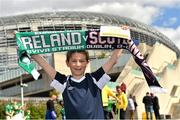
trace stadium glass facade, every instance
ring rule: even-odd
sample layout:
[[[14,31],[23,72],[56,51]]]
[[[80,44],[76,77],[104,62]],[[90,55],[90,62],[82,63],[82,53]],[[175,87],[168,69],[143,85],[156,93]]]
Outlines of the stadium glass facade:
[[[23,74],[23,76],[23,77],[27,83],[31,80],[30,86],[27,91],[30,93],[26,95],[36,94],[31,90],[39,90],[39,92],[43,94],[45,87],[48,90],[50,90],[48,82],[44,86],[43,82],[38,80],[32,82],[32,77],[24,74],[25,73],[22,69],[18,67],[17,63],[16,42],[14,36],[14,31],[24,32],[37,31],[59,31],[70,30],[93,29],[99,29],[101,25],[113,25],[115,26],[126,25],[130,27],[131,35],[132,39],[139,40],[142,45],[142,50],[149,47],[152,47],[152,49],[147,49],[150,51],[143,53],[148,53],[146,57],[152,52],[150,60],[157,57],[157,56],[152,57],[158,53],[153,51],[154,50],[162,48],[162,51],[165,50],[169,51],[173,56],[171,60],[166,60],[158,69],[154,63],[155,62],[149,62],[154,69],[153,71],[162,78],[165,73],[164,68],[172,68],[179,65],[178,59],[180,55],[180,51],[174,43],[164,35],[156,30],[150,26],[128,18],[118,16],[99,13],[81,12],[51,12],[47,13],[43,13],[20,15],[16,16],[2,17],[0,19],[0,76],[0,88],[1,90],[0,95],[5,95],[16,96],[15,91],[13,87],[19,84],[19,82],[16,78]],[[122,74],[117,78],[122,79],[126,82],[126,79],[137,79],[141,74],[136,66],[132,63],[130,58],[124,50],[124,62],[119,64],[121,68],[119,72],[117,72]],[[137,87],[139,91],[144,84],[139,82],[140,83],[127,82],[129,85],[129,92],[134,90],[134,94],[143,96],[144,94],[138,92]],[[177,86],[172,86],[171,94],[174,96],[178,96],[177,94],[180,89],[177,84]],[[52,55],[47,55],[46,57],[49,63],[56,64]],[[135,77],[129,77],[129,73],[135,74]],[[129,69],[128,64],[133,69],[129,72],[126,70]],[[96,66],[97,62],[92,62],[92,66]],[[168,111],[170,108],[168,102]],[[140,80],[145,78],[139,77]],[[46,74],[41,78],[45,78]],[[124,75],[127,73],[128,77]],[[163,111],[165,114],[169,113]],[[144,47],[144,43],[147,47]],[[162,59],[168,59],[167,57]],[[9,82],[13,80],[15,82]],[[177,71],[180,69],[179,66]],[[165,95],[161,97],[166,97]],[[174,78],[179,79],[178,77]],[[98,63],[102,63],[101,61]],[[15,89],[19,89],[18,87]],[[158,48],[155,47],[158,46]]]

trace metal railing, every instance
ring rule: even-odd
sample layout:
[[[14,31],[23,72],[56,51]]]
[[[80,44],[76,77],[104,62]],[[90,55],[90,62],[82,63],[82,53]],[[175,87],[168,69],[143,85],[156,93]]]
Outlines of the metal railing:
[[[44,87],[46,83],[41,79],[39,80],[37,80],[27,83],[28,87],[24,87],[24,94],[29,93],[36,92],[44,89]],[[9,96],[20,96],[21,91],[20,93],[21,88],[20,85],[18,85],[16,86],[2,90],[1,91],[1,96],[7,97],[6,96],[8,97]]]

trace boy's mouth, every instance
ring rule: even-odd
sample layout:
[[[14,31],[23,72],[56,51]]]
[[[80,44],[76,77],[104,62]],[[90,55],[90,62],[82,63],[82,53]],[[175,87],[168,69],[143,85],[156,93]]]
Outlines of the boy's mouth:
[[[79,71],[83,69],[80,68],[75,68],[75,70]]]

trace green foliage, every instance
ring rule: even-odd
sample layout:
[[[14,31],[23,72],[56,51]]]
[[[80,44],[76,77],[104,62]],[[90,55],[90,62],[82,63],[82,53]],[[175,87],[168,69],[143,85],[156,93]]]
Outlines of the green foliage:
[[[30,110],[30,119],[45,119],[46,109],[46,101],[42,102],[30,102],[26,103],[26,109],[29,110]],[[5,119],[5,106],[8,102],[9,104],[9,101],[1,102],[0,100],[0,120],[3,119]],[[55,104],[55,110],[57,114],[58,119],[59,119],[61,118],[60,113],[61,106],[58,104],[56,103],[58,102],[54,102]],[[26,114],[26,111],[25,112]]]
[[[57,114],[57,120],[60,120],[61,118],[60,112],[61,108],[60,104],[55,104],[55,110]]]
[[[5,103],[0,101],[0,119],[5,119]]]
[[[34,119],[44,119],[45,118],[46,106],[45,104],[39,103],[41,104],[36,104],[30,103],[28,106],[28,110],[32,111],[31,112],[30,116],[32,116],[29,118]]]

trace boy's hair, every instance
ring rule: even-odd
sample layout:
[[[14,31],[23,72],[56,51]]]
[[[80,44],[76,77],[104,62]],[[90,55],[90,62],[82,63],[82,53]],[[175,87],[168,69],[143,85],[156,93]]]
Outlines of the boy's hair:
[[[66,55],[66,60],[68,63],[70,59],[72,55],[72,54],[76,53],[80,53],[85,55],[86,57],[87,62],[89,59],[89,55],[88,51],[84,50],[77,50],[75,51],[68,51]]]

